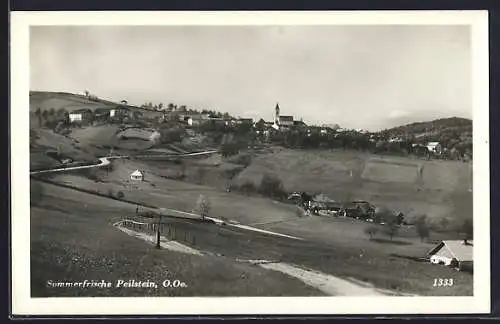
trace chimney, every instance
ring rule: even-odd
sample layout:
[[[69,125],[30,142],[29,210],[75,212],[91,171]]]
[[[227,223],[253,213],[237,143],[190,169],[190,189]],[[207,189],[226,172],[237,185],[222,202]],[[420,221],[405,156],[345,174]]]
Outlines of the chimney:
[[[468,245],[468,239],[464,239],[463,242],[464,245]]]

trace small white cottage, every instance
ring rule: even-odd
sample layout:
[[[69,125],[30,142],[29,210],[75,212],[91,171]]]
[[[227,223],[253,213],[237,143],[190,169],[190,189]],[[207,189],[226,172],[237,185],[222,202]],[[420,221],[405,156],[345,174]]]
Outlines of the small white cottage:
[[[456,268],[459,270],[471,270],[473,266],[473,241],[465,240],[462,241],[458,240],[445,240],[447,241],[442,241],[438,244],[428,253],[429,261],[434,264],[440,264],[451,267]]]
[[[143,181],[144,179],[144,173],[138,170],[136,170],[130,174],[130,179],[134,181]]]

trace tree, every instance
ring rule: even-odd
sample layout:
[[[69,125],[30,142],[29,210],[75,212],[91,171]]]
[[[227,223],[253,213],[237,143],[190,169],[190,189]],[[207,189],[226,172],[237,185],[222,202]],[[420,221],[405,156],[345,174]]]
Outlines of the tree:
[[[56,111],[56,116],[59,118],[57,119],[61,119],[64,118],[65,110],[64,108],[61,108]]]
[[[44,122],[47,122],[48,116],[48,111],[46,110],[44,110],[41,115]]]
[[[396,217],[397,224],[400,225],[404,223],[405,222],[404,217],[404,215],[401,211]]]
[[[250,181],[248,181],[244,183],[239,187],[239,189],[242,193],[247,194],[252,193],[256,191],[256,187],[254,183]]]
[[[167,110],[169,111],[173,111],[174,109],[174,104],[173,103],[169,103],[167,106]]]
[[[69,113],[68,111],[64,111],[64,123],[68,124],[70,121],[69,117]]]
[[[427,219],[426,215],[422,215],[418,217],[415,223],[416,229],[419,236],[422,242],[423,242],[424,239],[429,237],[430,231],[427,221]]]
[[[158,110],[162,110],[164,105],[162,105],[164,104],[160,102],[158,105]]]
[[[379,230],[379,228],[375,226],[371,226],[366,228],[365,227],[364,233],[368,235],[369,235],[371,241],[375,237]]]
[[[220,150],[223,157],[227,157],[238,154],[239,150],[237,143],[232,142],[226,142],[228,143],[223,143]]]
[[[119,199],[123,199],[124,197],[124,193],[122,191],[118,191],[117,194],[117,198]]]
[[[202,220],[206,220],[205,219],[209,214],[211,208],[211,204],[209,198],[204,195],[200,195],[198,199],[196,209],[200,214]]]
[[[42,127],[42,112],[40,107],[38,107],[35,112],[35,116],[36,115],[38,119],[38,123],[39,127]]]
[[[392,210],[385,206],[378,206],[380,207],[376,207],[374,214],[374,221],[377,223],[388,223],[394,220],[395,216]]]
[[[259,192],[263,195],[269,196],[273,198],[277,198],[280,199],[286,197],[286,193],[283,188],[283,185],[280,179],[275,176],[267,174],[264,174],[259,188]]]
[[[84,93],[86,97],[89,97],[90,93],[88,90],[85,90]]]
[[[308,192],[302,192],[301,195],[300,202],[302,206],[308,206],[309,202],[313,200],[313,196],[312,195],[307,193]]]
[[[385,225],[384,233],[389,236],[391,241],[392,241],[393,237],[397,234],[399,227],[394,221],[391,221]]]
[[[461,229],[462,234],[464,235],[464,239],[473,239],[473,224],[471,220],[467,219],[463,222]]]

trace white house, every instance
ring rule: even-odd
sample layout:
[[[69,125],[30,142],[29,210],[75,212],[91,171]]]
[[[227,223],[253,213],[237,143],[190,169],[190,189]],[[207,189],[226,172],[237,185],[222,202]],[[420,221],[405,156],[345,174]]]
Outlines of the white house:
[[[69,120],[72,123],[80,123],[84,122],[89,121],[92,115],[92,111],[89,109],[79,109],[74,111],[73,111],[68,114]]]
[[[473,241],[463,240],[445,240],[436,245],[432,250],[428,252],[429,261],[434,264],[439,264],[456,268],[460,270],[471,270],[473,265]]]
[[[144,173],[138,170],[136,170],[130,174],[130,179],[134,181],[143,181],[144,179]]]
[[[428,142],[427,144],[427,148],[429,151],[430,152],[437,154],[441,154],[442,148],[439,142]]]
[[[193,114],[191,115],[185,116],[184,115],[182,119],[187,122],[189,126],[193,126],[202,124],[204,122],[209,120],[209,114]]]

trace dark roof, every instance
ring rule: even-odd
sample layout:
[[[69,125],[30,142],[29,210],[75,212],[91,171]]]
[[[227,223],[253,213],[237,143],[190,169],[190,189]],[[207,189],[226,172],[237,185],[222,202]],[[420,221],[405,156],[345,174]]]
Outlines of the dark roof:
[[[281,121],[293,121],[293,116],[280,116],[279,119]]]
[[[92,110],[87,108],[82,108],[84,109],[78,109],[71,112],[69,113],[86,113],[84,112],[92,113]]]
[[[253,122],[253,119],[251,118],[239,118],[238,120],[242,122]]]

